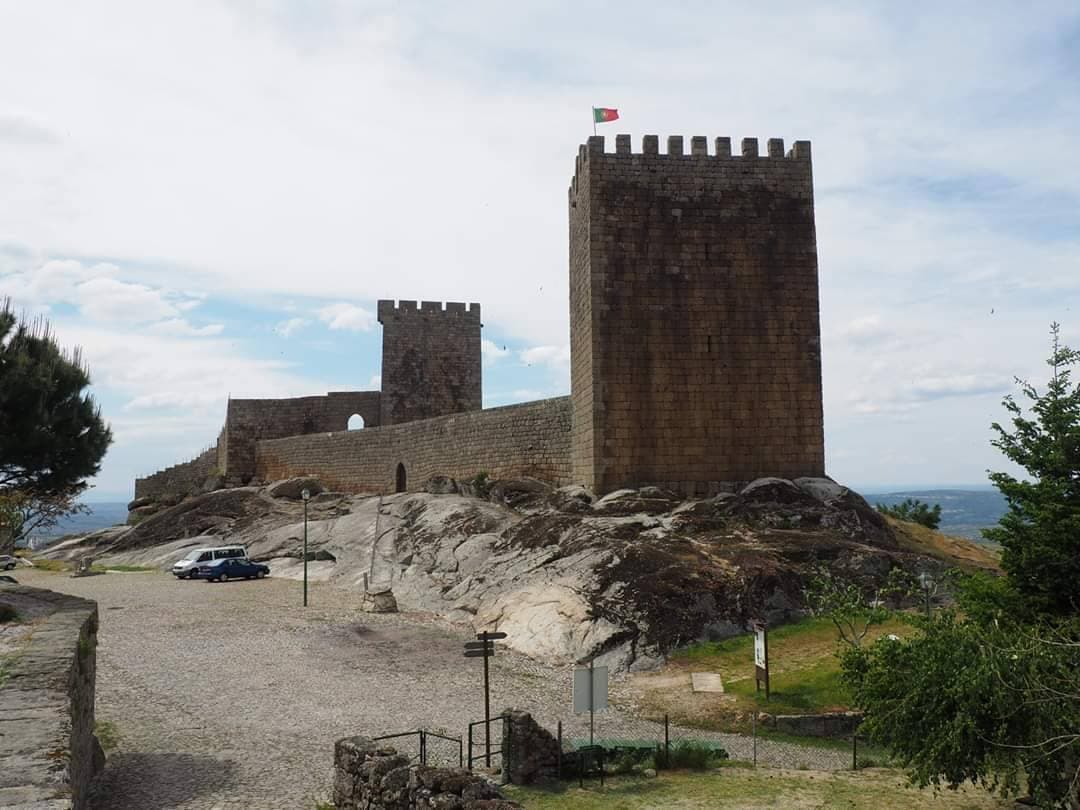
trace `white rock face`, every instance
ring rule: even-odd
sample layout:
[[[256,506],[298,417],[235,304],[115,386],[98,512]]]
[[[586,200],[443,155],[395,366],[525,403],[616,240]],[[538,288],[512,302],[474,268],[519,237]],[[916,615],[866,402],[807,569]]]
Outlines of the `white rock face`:
[[[536,482],[497,482],[491,497],[525,505],[515,509],[483,499],[454,494],[406,493],[382,496],[340,496],[327,492],[307,504],[308,578],[380,593],[391,591],[401,611],[425,611],[481,629],[507,632],[506,644],[523,653],[558,665],[593,659],[619,670],[657,664],[671,647],[699,638],[740,632],[751,618],[781,621],[799,614],[802,575],[819,551],[839,571],[851,561],[853,576],[872,576],[893,566],[900,554],[885,523],[859,496],[827,479],[760,479],[736,493],[686,503],[657,488],[618,491],[595,502],[581,487],[552,490]],[[166,570],[193,547],[244,543],[254,559],[269,562],[273,576],[302,578],[305,523],[302,503],[251,487],[204,494],[159,514],[136,527],[55,547],[53,556],[72,558],[91,553],[104,563],[158,566]]]

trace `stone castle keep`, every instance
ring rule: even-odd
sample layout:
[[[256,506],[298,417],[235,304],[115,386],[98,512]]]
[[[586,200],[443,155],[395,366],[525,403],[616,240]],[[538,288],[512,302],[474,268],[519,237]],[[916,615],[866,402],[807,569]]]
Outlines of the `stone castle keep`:
[[[571,396],[484,410],[481,406],[481,321],[479,304],[379,300],[377,317],[383,329],[381,391],[338,392],[294,399],[231,399],[216,445],[194,460],[136,480],[135,498],[173,497],[200,492],[212,479],[232,486],[302,475],[317,475],[327,487],[352,493],[420,490],[432,475],[468,478],[484,470],[494,478],[532,476],[558,485],[582,484],[600,495],[621,487],[662,486],[689,496],[711,494],[763,476],[824,476],[823,422],[817,260],[810,144],[799,140],[785,153],[782,139],[770,139],[762,156],[756,139],[742,139],[740,154],[732,155],[730,139],[691,138],[688,155],[681,137],[669,137],[663,154],[656,136],[644,136],[641,152],[633,152],[629,135],[617,135],[613,153],[597,135],[580,148],[569,192]],[[345,430],[354,413],[364,418],[364,429]]]

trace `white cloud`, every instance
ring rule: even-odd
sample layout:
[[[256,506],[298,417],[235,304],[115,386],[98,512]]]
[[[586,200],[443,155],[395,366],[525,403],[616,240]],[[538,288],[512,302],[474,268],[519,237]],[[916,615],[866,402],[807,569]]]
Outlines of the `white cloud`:
[[[320,308],[317,312],[318,318],[332,330],[370,331],[376,322],[375,316],[370,312],[358,306],[343,302],[339,302]]]
[[[177,316],[178,310],[164,298],[161,292],[142,285],[122,282],[112,278],[95,278],[76,285],[75,296],[79,307],[89,318],[110,321],[123,321],[142,323]]]
[[[0,114],[0,143],[5,143],[13,145],[51,145],[59,142],[59,137],[48,128],[27,116],[7,114]]]
[[[508,356],[512,353],[505,345],[500,346],[488,339],[483,339],[481,342],[482,363],[489,366],[502,359]]]
[[[561,370],[569,368],[570,356],[569,344],[564,345],[546,345],[527,348],[519,352],[519,357],[522,363],[528,366],[539,365]]]
[[[222,333],[224,329],[224,324],[210,324],[200,327],[195,327],[186,320],[179,318],[174,318],[156,323],[147,328],[158,334],[186,337],[202,337],[215,336]]]
[[[309,321],[300,317],[294,317],[278,323],[273,330],[283,337],[287,338],[308,325]]]
[[[986,3],[973,15],[970,8],[939,4],[917,15],[898,15],[880,5],[664,9],[628,1],[615,19],[602,6],[310,4],[301,15],[289,3],[117,4],[12,3],[0,28],[0,74],[16,78],[6,84],[0,113],[0,289],[33,309],[80,310],[80,328],[107,328],[119,316],[129,345],[140,341],[145,324],[183,321],[199,297],[171,291],[197,287],[219,302],[283,298],[300,302],[296,313],[335,329],[373,329],[373,317],[360,308],[308,314],[317,300],[470,299],[483,303],[485,324],[512,344],[533,346],[518,356],[533,372],[485,351],[485,363],[496,372],[553,376],[552,389],[565,390],[568,354],[566,190],[578,144],[591,132],[582,115],[601,85],[615,97],[624,119],[605,133],[812,137],[819,250],[827,443],[838,477],[860,477],[881,459],[906,459],[960,479],[980,471],[993,394],[976,390],[1015,373],[1040,380],[1049,319],[1069,323],[1080,309],[1077,212],[1080,164],[1064,159],[1080,126],[1076,64],[1070,34],[1078,28],[1075,4],[1053,3],[1038,15]],[[174,392],[187,386],[233,385],[233,375],[154,386],[140,382],[124,399]],[[920,433],[931,429],[956,440],[947,452],[919,457],[906,451]],[[209,335],[185,341],[250,360],[236,345]],[[53,257],[111,257],[124,271],[92,259],[44,266]],[[716,81],[732,65],[744,66],[739,83]],[[897,416],[913,416],[912,429],[884,430]],[[131,363],[169,364],[164,356],[136,354]],[[544,380],[516,379],[501,386],[545,388]],[[164,429],[186,432],[182,420],[162,421]]]
[[[840,330],[840,336],[856,346],[863,347],[878,345],[896,336],[894,331],[882,323],[880,316],[876,315],[869,315],[855,318]]]

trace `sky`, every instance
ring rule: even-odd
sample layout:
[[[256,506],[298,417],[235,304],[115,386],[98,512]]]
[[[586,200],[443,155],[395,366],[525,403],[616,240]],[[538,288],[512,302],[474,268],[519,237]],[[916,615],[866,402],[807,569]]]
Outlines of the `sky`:
[[[986,483],[986,469],[1011,469],[989,442],[1017,377],[1045,383],[1050,322],[1059,321],[1065,342],[1080,347],[1080,7],[1075,2],[969,3],[467,2],[67,2],[0,0],[0,290],[21,312],[48,316],[61,343],[82,346],[96,397],[116,436],[89,500],[130,499],[135,477],[192,457],[213,442],[224,419],[226,397],[282,397],[378,387],[381,335],[374,315],[377,298],[480,302],[483,308],[485,407],[569,393],[566,191],[579,145],[592,133],[591,106],[618,107],[621,120],[600,126],[611,147],[616,134],[694,135],[812,140],[819,253],[827,472],[842,483],[866,489]]]

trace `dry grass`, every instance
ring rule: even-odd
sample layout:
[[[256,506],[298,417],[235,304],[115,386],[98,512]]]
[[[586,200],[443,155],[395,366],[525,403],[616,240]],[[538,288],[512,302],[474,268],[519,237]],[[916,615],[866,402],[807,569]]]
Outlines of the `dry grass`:
[[[995,571],[1000,570],[998,554],[990,547],[976,543],[966,538],[946,535],[918,524],[899,520],[885,516],[903,550],[923,554],[957,566],[968,571],[982,570]]]
[[[587,782],[584,790],[571,783],[555,789],[506,788],[506,795],[533,810],[643,810],[647,808],[678,808],[682,810],[702,810],[720,807],[746,810],[761,808],[839,808],[875,810],[882,807],[929,808],[948,810],[985,810],[1015,806],[974,787],[953,791],[921,790],[908,785],[903,775],[891,770],[873,769],[857,772],[826,772],[736,768],[726,767],[706,773],[662,772],[657,778],[617,777],[608,779],[602,789],[597,781]]]

